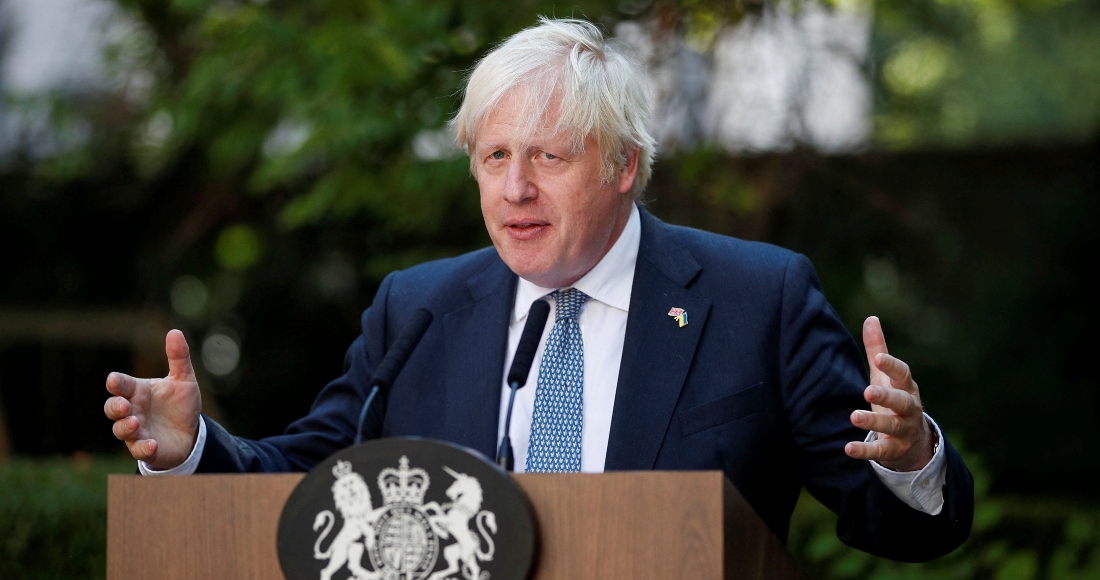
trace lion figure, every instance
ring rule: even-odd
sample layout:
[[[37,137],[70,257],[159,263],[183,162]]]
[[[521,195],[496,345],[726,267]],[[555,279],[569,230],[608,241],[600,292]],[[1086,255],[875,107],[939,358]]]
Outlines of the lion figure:
[[[362,568],[362,555],[372,547],[375,540],[374,524],[383,509],[374,510],[371,502],[369,487],[360,475],[350,471],[350,465],[338,465],[333,471],[339,474],[332,488],[334,502],[343,519],[343,526],[325,550],[321,551],[321,544],[327,538],[335,523],[335,515],[327,509],[317,514],[313,527],[315,532],[325,526],[314,546],[314,557],[319,560],[328,559],[330,563],[321,571],[320,580],[331,580],[332,575],[346,564],[357,580],[376,580],[380,574]]]

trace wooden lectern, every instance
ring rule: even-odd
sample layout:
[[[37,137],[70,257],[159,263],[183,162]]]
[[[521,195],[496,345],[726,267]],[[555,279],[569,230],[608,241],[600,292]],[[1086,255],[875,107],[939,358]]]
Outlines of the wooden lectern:
[[[516,474],[514,478],[533,504],[541,538],[533,579],[785,579],[802,577],[791,556],[721,472],[615,472],[602,474]],[[201,475],[157,478],[117,475],[109,476],[107,576],[109,580],[198,579],[283,579],[276,551],[276,532],[282,507],[303,474],[259,474],[255,475]]]

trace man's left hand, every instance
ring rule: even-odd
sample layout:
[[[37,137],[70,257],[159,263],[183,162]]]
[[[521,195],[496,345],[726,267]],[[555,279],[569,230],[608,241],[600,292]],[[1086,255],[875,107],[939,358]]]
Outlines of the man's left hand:
[[[934,455],[933,434],[924,416],[918,388],[906,363],[888,354],[884,336],[879,319],[873,316],[864,321],[863,338],[870,369],[870,385],[864,390],[864,397],[871,405],[872,411],[855,410],[850,419],[857,428],[878,432],[877,440],[869,442],[849,442],[845,448],[846,455],[858,459],[875,460],[888,469],[904,472],[919,471],[930,462]]]

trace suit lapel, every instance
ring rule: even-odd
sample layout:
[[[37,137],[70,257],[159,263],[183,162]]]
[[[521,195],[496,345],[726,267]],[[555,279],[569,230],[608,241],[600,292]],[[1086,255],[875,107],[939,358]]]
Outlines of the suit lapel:
[[[624,345],[605,465],[605,470],[647,470],[653,468],[694,355],[711,306],[710,301],[691,292],[687,287],[702,268],[679,240],[672,228],[662,223],[643,209],[641,241],[634,277]],[[682,327],[667,313],[673,307],[685,309],[689,323]]]
[[[503,375],[509,324],[515,292],[516,278],[500,260],[495,260],[493,264],[467,280],[467,289],[471,299],[469,303],[445,314],[444,325],[446,352],[441,371],[445,374],[446,396],[444,431],[453,442],[472,448],[491,458],[495,456]]]

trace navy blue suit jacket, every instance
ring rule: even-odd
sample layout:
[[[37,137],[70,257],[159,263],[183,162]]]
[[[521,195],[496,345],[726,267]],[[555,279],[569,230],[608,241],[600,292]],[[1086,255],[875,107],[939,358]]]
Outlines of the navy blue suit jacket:
[[[973,513],[973,480],[956,451],[946,441],[947,471],[944,509],[935,517],[912,510],[879,481],[867,462],[846,457],[843,446],[866,435],[848,421],[854,408],[869,408],[861,394],[867,384],[863,355],[826,301],[813,268],[804,256],[776,247],[664,224],[642,209],[641,238],[605,466],[607,470],[723,470],[779,538],[787,537],[789,520],[802,486],[839,515],[838,536],[849,545],[889,558],[919,562],[951,551],[968,537]],[[344,375],[323,388],[308,415],[290,425],[285,434],[255,442],[234,437],[208,418],[208,438],[198,471],[304,471],[351,443],[371,375],[411,312],[425,306],[436,317],[385,401],[372,406],[367,433],[375,437],[414,435],[453,441],[491,457],[495,455],[507,334],[517,279],[491,247],[459,257],[427,263],[387,276],[362,319],[362,334],[346,352]],[[689,324],[681,328],[667,313],[674,306],[689,312]]]

